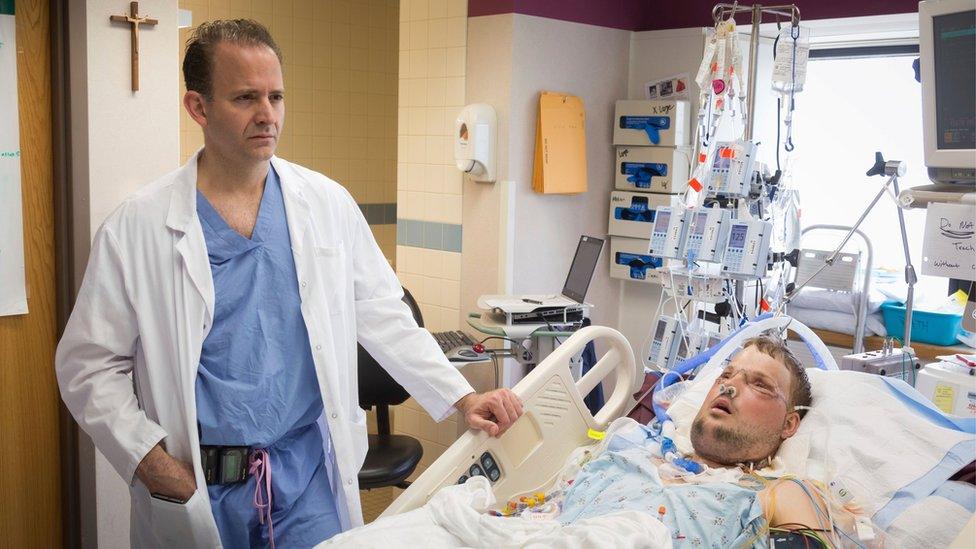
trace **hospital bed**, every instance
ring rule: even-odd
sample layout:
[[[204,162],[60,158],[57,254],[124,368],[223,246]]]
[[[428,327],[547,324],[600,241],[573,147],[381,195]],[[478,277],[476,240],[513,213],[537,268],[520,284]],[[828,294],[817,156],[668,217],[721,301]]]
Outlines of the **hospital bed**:
[[[488,476],[497,499],[502,502],[516,495],[542,490],[552,482],[562,468],[565,457],[575,448],[596,442],[590,435],[601,432],[615,419],[626,415],[636,404],[633,394],[639,390],[644,378],[643,366],[637,364],[628,341],[618,332],[608,327],[593,326],[580,330],[562,344],[541,364],[530,372],[513,390],[523,400],[524,416],[501,437],[493,438],[481,431],[468,430],[388,507],[380,518],[411,510],[425,504],[436,491],[445,486],[462,483],[473,474]],[[827,362],[823,367],[836,370],[837,366],[828,350],[809,328],[783,315],[749,325],[741,330],[710,358],[709,363],[721,363],[734,352],[737,343],[771,329],[790,329],[800,334],[813,348],[813,355],[823,357]],[[573,380],[567,367],[571,357],[579,354],[587,343],[596,340],[610,348],[589,372],[577,381]],[[583,397],[612,372],[613,388],[603,407],[593,417],[583,402]]]
[[[562,469],[567,456],[578,447],[595,444],[612,421],[627,414],[635,404],[633,396],[644,380],[644,369],[636,363],[630,345],[620,333],[605,327],[588,327],[577,332],[523,379],[513,390],[524,402],[524,415],[500,438],[492,438],[480,431],[468,431],[439,458],[390,505],[380,518],[399,515],[421,507],[444,487],[463,483],[473,475],[488,477],[496,502],[503,504],[513,497],[545,490],[553,484]],[[714,347],[694,365],[700,373],[722,363],[738,350],[744,340],[770,330],[792,331],[805,342],[821,370],[838,370],[832,355],[812,330],[790,317],[768,315],[746,325]],[[595,340],[607,349],[595,367],[578,381],[573,379],[567,366],[574,355],[578,354],[587,343]],[[583,403],[583,396],[604,379],[613,387],[604,407],[594,417]],[[839,375],[868,376],[852,372],[835,372]],[[957,528],[949,539],[956,537]]]

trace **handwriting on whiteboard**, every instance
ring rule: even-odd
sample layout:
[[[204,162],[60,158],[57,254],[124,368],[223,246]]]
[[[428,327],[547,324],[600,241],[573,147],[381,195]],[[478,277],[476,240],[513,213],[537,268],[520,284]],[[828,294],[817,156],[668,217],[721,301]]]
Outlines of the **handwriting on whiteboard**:
[[[969,280],[976,280],[976,222],[974,218],[976,208],[968,204],[956,204],[934,203],[928,206],[923,247],[922,274]]]

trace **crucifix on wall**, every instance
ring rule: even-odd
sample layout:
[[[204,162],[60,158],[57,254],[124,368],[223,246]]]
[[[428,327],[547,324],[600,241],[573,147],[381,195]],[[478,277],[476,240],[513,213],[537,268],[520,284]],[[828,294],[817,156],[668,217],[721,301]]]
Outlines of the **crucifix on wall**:
[[[130,15],[113,15],[109,17],[112,22],[127,23],[131,25],[131,71],[132,91],[137,91],[139,88],[139,29],[140,25],[146,25],[153,26],[157,24],[159,20],[138,16],[138,2],[130,2]]]

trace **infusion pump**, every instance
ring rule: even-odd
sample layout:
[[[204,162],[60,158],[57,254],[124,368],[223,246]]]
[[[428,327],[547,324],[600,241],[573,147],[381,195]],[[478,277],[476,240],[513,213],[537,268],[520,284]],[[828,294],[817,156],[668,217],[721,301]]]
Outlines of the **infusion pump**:
[[[658,207],[654,219],[648,253],[655,257],[721,263],[723,276],[735,278],[752,278],[764,276],[767,268],[772,229],[771,222],[756,220],[732,220],[730,210],[718,208],[686,209],[679,207]]]
[[[701,208],[692,214],[693,220],[688,235],[685,254],[690,261],[722,262],[728,241],[731,219],[731,213],[728,209],[714,208]]]
[[[691,211],[678,207],[660,207],[657,208],[649,246],[649,254],[653,256],[671,259],[681,259],[684,254],[687,230],[691,220]]]
[[[760,278],[765,274],[767,267],[772,227],[770,222],[758,220],[738,220],[731,223],[725,256],[722,262],[722,274],[734,278]]]
[[[675,317],[662,315],[658,318],[647,360],[661,369],[670,369],[676,358],[682,352],[687,353],[684,334],[684,321]]]
[[[647,361],[662,370],[669,370],[682,361],[699,354],[721,342],[721,337],[717,334],[705,329],[691,330],[683,319],[662,315],[657,321],[649,355]]]
[[[749,196],[752,183],[757,146],[752,141],[738,140],[740,141],[718,143],[713,159],[708,178],[708,193],[713,196],[744,197]]]

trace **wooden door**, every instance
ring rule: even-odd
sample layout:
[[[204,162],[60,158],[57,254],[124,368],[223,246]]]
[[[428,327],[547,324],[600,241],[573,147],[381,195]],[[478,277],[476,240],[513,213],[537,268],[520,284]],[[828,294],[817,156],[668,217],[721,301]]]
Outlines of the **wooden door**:
[[[59,443],[59,397],[53,369],[53,358],[56,341],[55,249],[54,236],[50,38],[49,2],[41,0],[15,0],[18,91],[26,270],[29,315],[0,317],[0,483],[0,547],[60,547],[62,543],[61,491]]]

